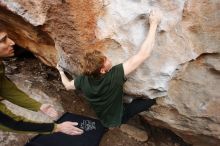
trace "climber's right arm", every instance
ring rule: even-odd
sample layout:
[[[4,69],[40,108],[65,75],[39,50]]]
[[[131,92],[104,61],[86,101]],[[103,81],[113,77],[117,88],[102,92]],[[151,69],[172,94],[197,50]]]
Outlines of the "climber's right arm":
[[[62,68],[58,65],[57,64],[57,68],[61,76],[61,78],[62,82],[66,89],[67,90],[75,90],[74,80],[69,80],[65,74]]]
[[[160,21],[160,17],[162,17],[158,15],[160,15],[159,12],[155,11],[152,11],[150,15],[150,27],[149,32],[138,53],[129,59],[125,62],[123,64],[124,72],[125,76],[132,72],[133,71],[141,65],[150,55],[152,51],[154,45],[156,32],[157,27]]]

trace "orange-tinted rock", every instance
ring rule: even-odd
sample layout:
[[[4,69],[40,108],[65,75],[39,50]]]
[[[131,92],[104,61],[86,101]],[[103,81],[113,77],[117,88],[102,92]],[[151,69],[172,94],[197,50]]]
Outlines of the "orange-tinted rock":
[[[15,14],[3,7],[1,7],[0,12],[0,27],[4,27],[8,33],[11,38],[20,46],[29,50],[35,54],[35,56],[42,60],[44,63],[50,66],[55,65],[57,61],[57,52],[54,44],[55,44],[53,39],[46,33],[41,30],[40,27],[35,27],[31,24],[27,22],[21,17]]]

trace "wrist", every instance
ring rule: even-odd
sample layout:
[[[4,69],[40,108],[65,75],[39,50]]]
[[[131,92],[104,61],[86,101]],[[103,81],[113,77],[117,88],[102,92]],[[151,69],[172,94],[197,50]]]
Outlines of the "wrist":
[[[149,33],[155,33],[157,28],[157,23],[150,25]]]
[[[42,108],[43,104],[40,104],[39,106],[39,110],[42,111]]]
[[[150,27],[157,27],[158,23],[159,22],[151,22],[150,25]]]
[[[54,128],[53,132],[59,132],[60,130],[60,125],[58,124],[54,124]]]
[[[60,75],[61,74],[64,74],[64,71],[63,70],[59,70]]]
[[[41,110],[42,104],[43,103],[37,102],[36,103],[34,107],[33,105],[33,111],[39,112],[37,111],[43,111]]]

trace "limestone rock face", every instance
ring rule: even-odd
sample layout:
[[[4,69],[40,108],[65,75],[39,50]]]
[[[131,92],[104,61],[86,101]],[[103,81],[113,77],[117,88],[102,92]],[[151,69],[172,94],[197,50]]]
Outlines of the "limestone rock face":
[[[215,145],[219,144],[220,140],[220,129],[219,123],[220,119],[219,112],[220,102],[219,93],[220,85],[219,70],[220,54],[205,54],[197,58],[197,60],[188,62],[182,65],[182,67],[172,79],[169,84],[168,96],[157,99],[158,105],[153,107],[151,112],[143,113],[143,116],[152,123],[156,125],[161,125],[164,127],[168,127],[171,129],[190,143],[201,146]]]
[[[164,15],[158,28],[155,46],[151,55],[139,69],[129,75],[124,87],[125,93],[135,96],[145,96],[151,98],[158,98],[158,104],[153,108],[151,112],[145,113],[144,117],[153,124],[165,127],[170,129],[183,138],[187,142],[197,145],[216,145],[220,139],[220,120],[217,112],[220,105],[219,82],[220,23],[220,2],[217,0],[116,0],[84,0],[80,1],[62,0],[22,0],[18,1],[14,0],[0,0],[0,26],[6,28],[11,37],[15,40],[17,44],[32,51],[37,57],[47,64],[53,66],[59,61],[65,69],[73,74],[78,74],[79,60],[84,50],[94,48],[101,50],[116,64],[126,60],[137,52],[147,35],[149,27],[147,23],[148,15],[151,9],[160,9]]]

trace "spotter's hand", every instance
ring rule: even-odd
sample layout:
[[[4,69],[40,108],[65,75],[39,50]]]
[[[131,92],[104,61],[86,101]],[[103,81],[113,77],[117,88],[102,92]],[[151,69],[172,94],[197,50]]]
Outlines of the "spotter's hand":
[[[71,135],[79,135],[83,134],[83,130],[76,127],[78,124],[77,122],[72,122],[66,121],[68,122],[65,122],[58,124],[54,132],[60,132]]]

